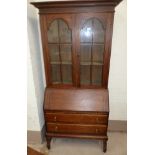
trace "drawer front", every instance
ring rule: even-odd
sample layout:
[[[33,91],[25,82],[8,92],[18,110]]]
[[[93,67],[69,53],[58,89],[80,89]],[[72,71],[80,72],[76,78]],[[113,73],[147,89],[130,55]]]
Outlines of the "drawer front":
[[[83,114],[70,114],[54,113],[45,113],[45,119],[47,122],[51,122],[66,123],[72,123],[87,124],[103,124],[107,125],[108,123],[108,115],[99,115]]]
[[[106,135],[107,133],[107,126],[105,125],[87,125],[71,124],[61,124],[51,123],[47,123],[47,132],[58,133],[74,134],[85,134],[89,135],[87,134],[100,135]]]

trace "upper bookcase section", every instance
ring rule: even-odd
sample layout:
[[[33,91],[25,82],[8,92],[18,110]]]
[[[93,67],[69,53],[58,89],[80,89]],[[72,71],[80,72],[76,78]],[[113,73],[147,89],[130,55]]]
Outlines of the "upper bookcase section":
[[[56,1],[51,1],[35,2],[31,2],[31,4],[35,6],[35,7],[39,9],[39,13],[41,14],[45,13],[49,13],[62,12],[60,11],[67,12],[74,12],[72,13],[81,12],[89,12],[87,11],[96,12],[113,12],[115,7],[123,0],[54,0]]]

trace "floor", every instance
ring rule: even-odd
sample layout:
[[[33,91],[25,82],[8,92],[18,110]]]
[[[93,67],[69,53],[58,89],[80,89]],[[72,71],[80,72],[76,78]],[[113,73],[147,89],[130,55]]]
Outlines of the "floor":
[[[30,147],[27,147],[27,155],[45,155],[42,153],[37,151]]]
[[[127,134],[123,132],[109,132],[108,135],[109,139],[107,145],[107,152],[105,153],[102,152],[102,141],[96,140],[90,140],[72,139],[54,138],[51,142],[51,148],[48,152],[48,148],[47,150],[45,141],[43,144],[31,144],[27,145],[45,154],[46,155],[104,155],[102,154],[109,155],[127,155]]]

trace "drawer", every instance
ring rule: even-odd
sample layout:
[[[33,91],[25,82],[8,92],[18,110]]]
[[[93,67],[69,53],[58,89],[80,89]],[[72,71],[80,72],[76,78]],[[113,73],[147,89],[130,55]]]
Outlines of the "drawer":
[[[97,115],[89,114],[71,114],[55,113],[45,113],[45,119],[47,122],[51,122],[66,123],[73,123],[77,124],[75,123],[84,124],[103,124],[107,125],[108,123],[108,115],[101,115],[101,114],[99,115],[95,114]]]
[[[51,123],[47,123],[47,132],[58,133],[73,134],[88,134],[99,135],[103,134],[101,135],[106,135],[107,131],[107,126],[105,125],[89,125],[73,124],[63,124]]]

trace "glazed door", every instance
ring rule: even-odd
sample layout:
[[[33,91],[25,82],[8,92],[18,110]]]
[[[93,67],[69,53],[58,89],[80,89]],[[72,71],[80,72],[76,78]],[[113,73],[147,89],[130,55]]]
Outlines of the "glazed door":
[[[77,20],[77,22],[78,28],[77,28],[79,36],[77,37],[79,38],[78,43],[78,47],[77,51],[79,56],[79,86],[82,87],[103,87],[103,83],[104,67],[105,48],[106,32],[107,15],[105,14],[98,13],[88,14],[84,13],[86,14],[79,14]]]
[[[62,88],[71,87],[102,88],[100,87],[107,88],[108,80],[109,67],[111,46],[112,24],[113,18],[113,14],[109,13],[82,13],[78,14],[58,14],[40,15],[41,31],[42,35],[42,39],[44,54],[44,58],[46,78],[47,86],[57,87]]]
[[[74,32],[74,19],[73,15],[65,14],[54,14],[50,15],[46,15],[46,31],[47,47],[46,52],[47,62],[48,82],[50,85],[55,86],[73,86],[75,82],[74,81],[74,60],[75,62],[74,55],[74,42],[73,38]]]

